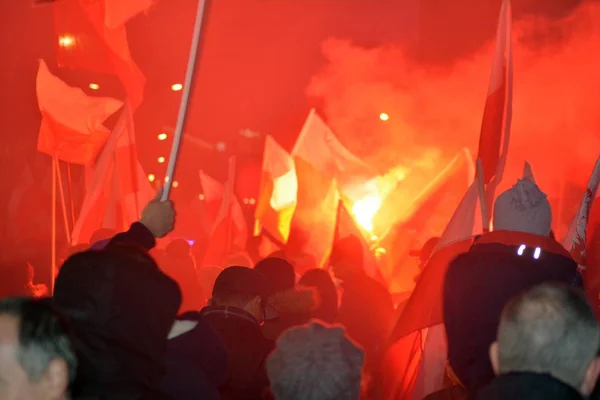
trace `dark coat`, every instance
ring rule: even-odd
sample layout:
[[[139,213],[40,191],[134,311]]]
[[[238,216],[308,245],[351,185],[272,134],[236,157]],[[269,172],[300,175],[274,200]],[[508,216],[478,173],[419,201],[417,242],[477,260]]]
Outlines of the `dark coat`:
[[[166,339],[175,318],[181,299],[178,285],[158,269],[157,265],[145,251],[155,243],[152,235],[142,224],[134,224],[128,232],[116,236],[104,250],[86,252],[74,255],[65,263],[57,277],[53,302],[68,318],[73,330],[75,347],[78,356],[79,368],[74,397],[83,399],[140,400],[167,399],[159,390],[158,384],[165,370]]]
[[[426,396],[423,400],[467,400],[469,397],[469,393],[467,389],[462,386],[459,385],[446,388],[439,391]]]
[[[512,374],[501,375],[497,377],[488,385],[482,388],[473,396],[472,400],[583,400],[584,398],[578,391],[554,378],[549,375],[545,375],[530,373],[510,373]]]
[[[446,274],[444,292],[444,319],[448,341],[448,352],[450,364],[458,379],[470,390],[474,390],[488,383],[495,377],[489,359],[489,347],[495,339],[501,313],[506,303],[513,297],[541,283],[550,282],[572,283],[577,271],[577,265],[562,246],[550,238],[518,233],[498,231],[484,235],[478,239],[468,252],[457,257],[450,265]],[[527,247],[521,257],[518,250],[523,243]],[[539,259],[534,259],[535,247],[540,247]]]
[[[378,359],[383,346],[386,342],[391,326],[394,313],[394,308],[391,295],[385,287],[374,279],[369,277],[365,274],[360,274],[344,282],[343,292],[337,321],[345,327],[349,336],[355,341],[362,346],[366,353],[367,360],[373,358]]]
[[[195,400],[199,398],[207,400],[220,400],[219,387],[225,384],[229,375],[227,349],[218,333],[210,323],[197,312],[190,312],[179,317],[177,321],[189,321],[197,324],[194,328],[170,339],[167,346],[167,370],[161,385],[163,392],[176,400]]]
[[[266,339],[262,333],[258,321],[251,315],[243,310],[232,307],[220,307],[210,306],[203,309],[200,314],[216,329],[227,348],[229,355],[229,378],[227,382],[221,389],[222,400],[235,399],[260,399],[269,386],[265,365],[267,355],[273,350],[275,345],[274,341]]]

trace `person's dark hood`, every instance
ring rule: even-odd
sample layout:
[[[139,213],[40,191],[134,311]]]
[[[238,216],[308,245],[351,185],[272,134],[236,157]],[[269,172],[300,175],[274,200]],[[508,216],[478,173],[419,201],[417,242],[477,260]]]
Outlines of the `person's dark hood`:
[[[484,235],[478,239],[468,252],[460,255],[449,265],[444,284],[444,319],[448,342],[448,354],[450,365],[458,378],[467,388],[473,390],[489,383],[494,377],[488,354],[489,347],[495,339],[502,310],[508,301],[515,296],[542,283],[553,282],[572,284],[577,272],[577,265],[562,246],[551,238],[516,232],[498,231]]]
[[[68,318],[73,328],[77,353],[81,368],[77,383],[82,393],[88,395],[105,395],[107,391],[145,392],[154,388],[164,370],[167,336],[174,320],[181,300],[180,292],[176,283],[160,271],[152,259],[141,249],[122,246],[110,246],[105,250],[80,253],[67,260],[57,277],[53,302]]]

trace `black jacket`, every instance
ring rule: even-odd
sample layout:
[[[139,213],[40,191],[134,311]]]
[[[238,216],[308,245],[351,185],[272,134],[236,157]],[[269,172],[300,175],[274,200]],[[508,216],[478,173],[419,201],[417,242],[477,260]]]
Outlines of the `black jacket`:
[[[581,394],[574,389],[549,375],[545,375],[532,373],[511,373],[496,377],[490,384],[482,388],[473,396],[472,400],[582,400],[585,398]]]
[[[73,397],[85,399],[138,400],[153,400],[166,398],[159,390],[158,384],[165,370],[167,337],[177,313],[181,299],[178,285],[161,271],[146,251],[155,244],[152,235],[142,224],[134,224],[128,232],[116,236],[105,249],[98,251],[93,250],[74,255],[63,266],[56,281],[53,303],[67,316],[72,327],[79,364],[78,375]]]
[[[468,252],[459,256],[449,265],[444,284],[444,319],[448,341],[448,353],[450,364],[456,375],[465,386],[471,390],[475,390],[491,381],[494,375],[489,359],[489,347],[495,339],[501,313],[506,303],[513,297],[541,283],[550,282],[572,283],[577,271],[577,265],[560,245],[551,239],[526,234],[498,231],[480,237]],[[536,247],[540,247],[539,258],[534,258]],[[521,245],[526,245],[519,256]]]
[[[189,321],[197,324],[194,328],[169,340],[167,347],[167,370],[161,385],[164,393],[176,400],[195,400],[201,398],[207,400],[220,400],[219,387],[225,384],[228,378],[228,356],[227,349],[218,333],[210,323],[197,312],[188,312],[179,317],[177,321]]]
[[[227,348],[229,355],[229,378],[227,382],[221,389],[222,400],[235,399],[260,399],[268,388],[269,384],[266,372],[265,363],[267,355],[272,351],[275,345],[274,341],[266,339],[263,335],[258,322],[252,315],[240,309],[232,307],[222,307],[208,306],[201,311],[201,315],[216,329]]]

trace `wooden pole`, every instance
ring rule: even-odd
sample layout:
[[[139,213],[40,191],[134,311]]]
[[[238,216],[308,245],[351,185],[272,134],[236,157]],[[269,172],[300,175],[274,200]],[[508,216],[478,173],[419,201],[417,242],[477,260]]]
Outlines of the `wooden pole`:
[[[229,199],[227,218],[228,218],[227,225],[227,255],[231,253],[232,227],[233,222],[232,213],[232,209],[234,201],[235,195],[235,186],[236,164],[236,156],[231,156],[229,160],[228,181],[227,185],[230,185],[230,193],[231,195]]]
[[[52,178],[51,201],[51,255],[50,288],[51,296],[54,292],[54,286],[56,267],[56,176],[57,178],[56,164],[53,159],[52,166]]]
[[[70,245],[71,243],[71,236],[69,224],[68,219],[68,215],[66,206],[66,202],[62,180],[62,176],[60,167],[60,163],[57,157],[54,157],[54,161],[55,165],[59,191],[64,225],[67,243]]]
[[[481,208],[483,231],[485,233],[489,232],[490,228],[490,217],[488,213],[488,204],[485,187],[484,180],[484,172],[483,167],[482,160],[478,158],[476,164],[477,177],[477,182]]]
[[[71,217],[71,221],[73,228],[75,225],[75,213],[73,195],[72,177],[71,174],[71,167],[70,163],[67,163],[67,170],[68,188],[70,204]]]

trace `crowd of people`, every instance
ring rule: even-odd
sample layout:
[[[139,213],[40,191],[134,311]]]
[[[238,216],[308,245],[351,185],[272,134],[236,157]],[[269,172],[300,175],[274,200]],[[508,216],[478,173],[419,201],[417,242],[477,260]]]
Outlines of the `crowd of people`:
[[[112,399],[116,400],[261,399],[290,400],[379,399],[406,399],[402,393],[390,397],[381,376],[396,373],[386,370],[394,325],[405,304],[395,304],[386,286],[364,273],[361,242],[351,235],[333,244],[328,269],[299,269],[282,251],[258,260],[239,254],[224,258],[223,266],[197,267],[189,242],[174,239],[164,250],[155,251],[156,241],[173,231],[176,215],[173,203],[156,199],[146,206],[139,221],[124,232],[99,231],[91,246],[79,247],[64,261],[56,278],[51,298],[45,287],[36,284],[30,268],[0,268],[0,400]],[[551,233],[551,210],[545,195],[532,181],[524,179],[496,199],[492,231],[474,239],[470,249],[450,262],[444,279],[443,308],[447,355],[446,386],[426,399],[513,400],[585,399],[598,396],[594,392],[600,371],[600,330],[595,312],[579,286],[578,266]],[[429,240],[419,254],[424,272],[438,239]]]

